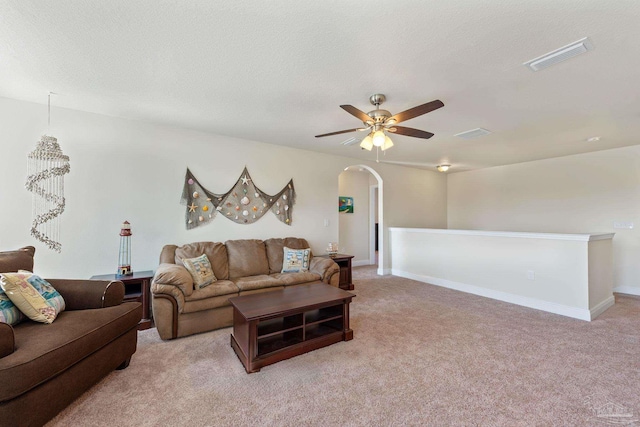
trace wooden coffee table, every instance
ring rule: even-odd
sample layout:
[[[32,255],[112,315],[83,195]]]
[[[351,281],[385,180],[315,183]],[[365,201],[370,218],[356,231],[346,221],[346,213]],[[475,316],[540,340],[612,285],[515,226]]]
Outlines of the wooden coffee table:
[[[231,345],[248,373],[257,372],[264,366],[342,341],[353,340],[353,332],[349,326],[349,304],[355,295],[335,287],[324,284],[311,284],[290,287],[280,290],[235,297],[228,299],[233,307],[233,332],[230,339]]]

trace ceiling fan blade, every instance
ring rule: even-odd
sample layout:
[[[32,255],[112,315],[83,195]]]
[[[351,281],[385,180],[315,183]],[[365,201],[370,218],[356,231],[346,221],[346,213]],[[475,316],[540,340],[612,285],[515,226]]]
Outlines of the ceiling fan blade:
[[[349,113],[362,121],[366,123],[370,122],[373,123],[373,119],[365,113],[362,111],[351,105],[340,105],[340,107]]]
[[[386,121],[396,120],[392,123],[397,123],[408,120],[421,115],[428,113],[444,106],[443,102],[439,100],[436,100],[420,105],[396,114]]]
[[[435,135],[434,134],[426,131],[400,126],[394,126],[388,129],[391,132],[407,136],[428,139]]]
[[[317,138],[335,135],[352,132],[361,130],[361,128],[353,128],[355,129],[351,129],[333,132],[319,135],[314,136]]]

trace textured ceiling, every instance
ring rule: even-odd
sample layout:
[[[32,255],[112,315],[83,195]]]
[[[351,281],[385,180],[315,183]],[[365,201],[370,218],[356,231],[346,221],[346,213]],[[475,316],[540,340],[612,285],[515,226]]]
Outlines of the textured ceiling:
[[[436,133],[430,141],[393,135],[394,145],[381,160],[431,168],[440,163],[451,163],[453,172],[640,144],[640,99],[638,78],[640,67],[640,0],[459,0],[437,1],[324,0],[319,2],[271,0],[218,1],[118,0],[0,0],[0,96],[45,104],[48,91],[60,93],[53,102],[57,106],[158,123],[362,159],[375,160],[375,153],[340,144],[355,133],[315,139],[316,134],[358,127],[362,123],[339,108],[339,104],[351,104],[365,112],[373,109],[367,98],[375,92],[388,96],[383,108],[395,113],[435,99],[443,100],[445,107],[402,124]],[[522,63],[584,37],[590,37],[595,50],[534,74]],[[489,129],[493,134],[465,141],[452,135],[477,127]],[[591,136],[602,136],[599,142],[585,142]]]

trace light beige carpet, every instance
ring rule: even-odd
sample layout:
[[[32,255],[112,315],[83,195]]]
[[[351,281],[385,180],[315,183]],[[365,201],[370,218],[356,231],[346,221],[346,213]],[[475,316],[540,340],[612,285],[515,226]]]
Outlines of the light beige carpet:
[[[354,340],[343,342],[263,368],[259,373],[247,375],[229,344],[230,328],[166,342],[160,340],[155,329],[139,332],[138,350],[127,370],[113,372],[49,423],[53,426],[394,426],[416,425],[443,426],[603,426],[615,424],[640,425],[640,298],[616,295],[616,304],[593,322],[579,321],[392,276],[378,277],[370,266],[353,269],[357,296],[350,307]]]

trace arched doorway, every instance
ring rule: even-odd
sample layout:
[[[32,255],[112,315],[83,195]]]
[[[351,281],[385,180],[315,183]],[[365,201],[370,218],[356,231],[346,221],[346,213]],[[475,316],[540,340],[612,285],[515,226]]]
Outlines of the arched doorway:
[[[349,213],[344,212],[339,214],[339,245],[340,251],[354,255],[353,266],[377,264],[377,274],[383,275],[384,245],[383,180],[376,170],[368,166],[355,164],[346,168],[339,174],[339,196],[346,202],[355,204]],[[376,224],[378,230],[376,234]]]

